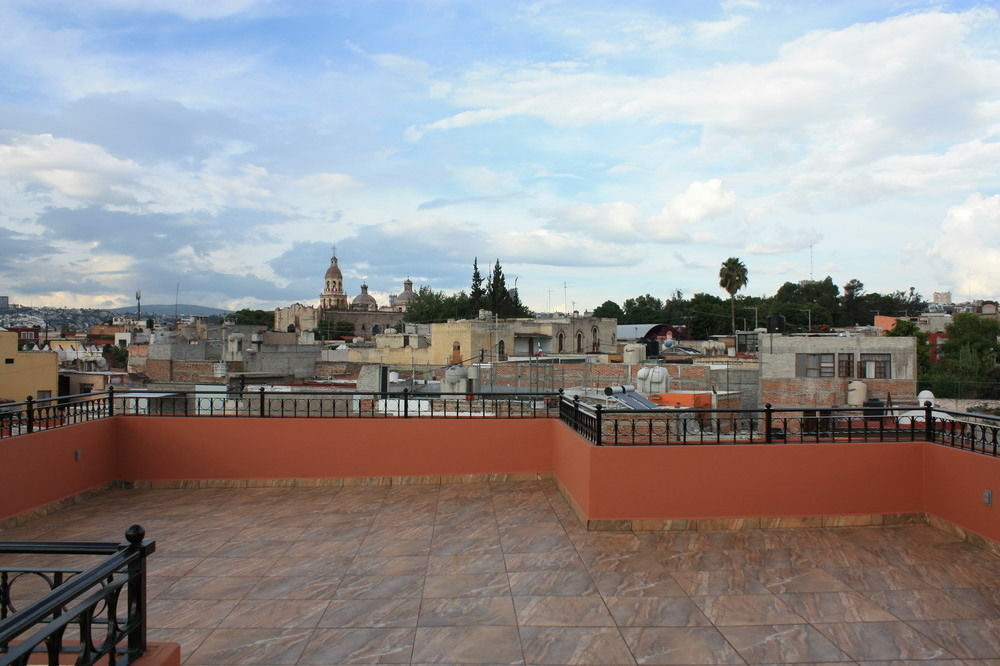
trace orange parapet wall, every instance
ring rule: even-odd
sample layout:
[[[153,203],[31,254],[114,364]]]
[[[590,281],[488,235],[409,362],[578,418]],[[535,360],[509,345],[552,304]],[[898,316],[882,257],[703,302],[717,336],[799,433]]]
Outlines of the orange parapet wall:
[[[551,419],[290,419],[147,417],[118,417],[118,463],[120,478],[130,481],[225,479],[267,479],[432,476],[533,473],[552,472]]]
[[[713,446],[589,447],[592,470],[588,515],[593,520],[738,518],[743,517],[799,517],[833,515],[908,513],[922,511],[921,482],[922,443],[829,444],[813,445],[766,444]]]
[[[96,421],[0,440],[0,519],[22,514],[101,486],[116,479],[115,424],[113,418]]]
[[[970,452],[930,443],[925,443],[923,468],[924,502],[926,512],[1000,544],[1000,458]],[[985,504],[983,496],[986,490],[992,491],[992,507]]]

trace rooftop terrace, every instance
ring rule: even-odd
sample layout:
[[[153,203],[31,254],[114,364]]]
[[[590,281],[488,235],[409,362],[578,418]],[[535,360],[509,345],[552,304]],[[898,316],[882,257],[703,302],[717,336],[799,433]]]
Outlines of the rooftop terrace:
[[[997,425],[958,426],[941,421],[868,424],[863,415],[771,413],[655,416],[590,412],[573,403],[515,411],[494,402],[459,416],[448,406],[434,418],[423,412],[270,418],[282,414],[261,400],[240,415],[165,416],[126,414],[112,405],[31,413],[31,433],[25,413],[9,421],[0,473],[0,539],[120,541],[125,526],[140,522],[157,549],[149,558],[149,640],[180,643],[185,664],[492,663],[552,664],[886,662],[1000,660],[1000,518],[984,492],[998,487]],[[0,566],[57,566],[66,560],[6,555]],[[24,582],[14,592],[29,598],[45,592]]]
[[[429,485],[112,491],[8,531],[4,537],[40,539],[119,539],[123,523],[141,522],[158,545],[149,562],[149,640],[180,642],[186,664],[494,663],[529,664],[713,664],[1000,659],[1000,558],[925,524],[880,527],[636,533],[587,531],[552,481]]]

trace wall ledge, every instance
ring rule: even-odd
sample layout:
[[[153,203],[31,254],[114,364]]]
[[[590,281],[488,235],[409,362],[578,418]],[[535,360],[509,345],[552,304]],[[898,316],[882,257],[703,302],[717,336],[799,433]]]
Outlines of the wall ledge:
[[[52,513],[83,502],[102,494],[112,488],[121,487],[120,482],[109,482],[56,501],[50,502],[34,509],[0,519],[0,530],[11,529],[44,517]]]

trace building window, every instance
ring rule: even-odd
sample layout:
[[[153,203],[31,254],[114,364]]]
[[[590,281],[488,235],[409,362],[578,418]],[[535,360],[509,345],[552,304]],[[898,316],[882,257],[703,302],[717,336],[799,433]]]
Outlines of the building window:
[[[558,352],[560,353],[564,351],[564,333],[560,332],[557,339],[558,341]]]
[[[41,400],[42,399],[46,399],[51,398],[51,391],[47,390],[39,390],[37,393],[37,399]]]
[[[15,360],[14,358],[5,358],[5,364],[14,364]]]
[[[578,331],[576,335],[576,353],[583,353],[583,333]]]
[[[867,354],[861,353],[857,369],[859,378],[880,379],[887,379],[891,378],[891,354]]]
[[[811,378],[834,377],[834,354],[830,353],[826,354],[796,354],[796,376]]]
[[[854,353],[840,353],[838,356],[838,376],[849,378],[854,376]]]

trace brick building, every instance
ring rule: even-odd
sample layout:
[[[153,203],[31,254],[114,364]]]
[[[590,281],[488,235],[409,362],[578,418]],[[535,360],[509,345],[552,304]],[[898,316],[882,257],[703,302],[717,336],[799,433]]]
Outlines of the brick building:
[[[776,405],[846,406],[848,385],[854,381],[864,381],[868,397],[888,401],[912,400],[916,393],[916,339],[908,337],[785,336],[773,334],[761,334],[759,351],[761,402]]]

